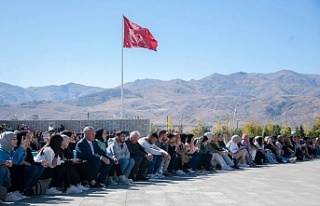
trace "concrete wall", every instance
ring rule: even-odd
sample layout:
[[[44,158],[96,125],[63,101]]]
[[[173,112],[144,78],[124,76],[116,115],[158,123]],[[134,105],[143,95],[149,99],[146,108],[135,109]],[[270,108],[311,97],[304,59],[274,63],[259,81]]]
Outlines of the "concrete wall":
[[[93,127],[97,130],[99,129],[116,130],[121,130],[132,131],[136,130],[140,132],[141,136],[145,136],[148,134],[150,126],[150,119],[113,119],[109,120],[28,120],[18,121],[0,120],[0,124],[5,123],[10,125],[13,130],[17,129],[17,125],[25,124],[33,130],[48,131],[48,127],[52,122],[58,128],[62,123],[66,129],[78,132],[81,132],[85,125],[89,125]]]

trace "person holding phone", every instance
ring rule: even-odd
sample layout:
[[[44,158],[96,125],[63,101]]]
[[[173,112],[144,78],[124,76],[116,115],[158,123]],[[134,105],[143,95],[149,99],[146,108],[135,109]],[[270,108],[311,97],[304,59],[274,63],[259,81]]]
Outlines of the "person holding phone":
[[[25,131],[17,133],[17,145],[14,150],[16,150],[20,147],[26,148],[26,156],[23,162],[23,164],[11,167],[16,169],[11,172],[12,176],[12,187],[13,187],[27,196],[33,196],[34,194],[34,190],[32,189],[38,181],[44,170],[44,166],[47,166],[48,162],[44,161],[37,163],[34,161],[30,144],[31,144],[32,135],[30,131]]]
[[[3,186],[8,189],[12,186],[12,181],[11,181],[9,168],[10,168],[14,165],[19,165],[23,164],[23,162],[26,156],[26,152],[25,147],[21,146],[20,146],[15,150],[12,149],[17,146],[17,139],[16,135],[12,132],[4,132],[0,134],[0,186]],[[17,192],[8,192],[4,200],[7,201],[17,201],[27,198],[21,194],[17,191]]]

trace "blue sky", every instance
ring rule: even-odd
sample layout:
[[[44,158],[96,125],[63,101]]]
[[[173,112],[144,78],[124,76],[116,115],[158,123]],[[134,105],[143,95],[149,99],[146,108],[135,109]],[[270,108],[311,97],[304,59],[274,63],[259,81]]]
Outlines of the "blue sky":
[[[122,14],[132,21],[150,30],[159,43],[157,52],[145,49],[124,49],[124,81],[129,82],[137,79],[152,78],[166,80],[178,78],[186,80],[202,78],[213,73],[229,74],[241,71],[251,73],[269,73],[287,69],[302,73],[320,74],[320,1],[316,0],[223,0],[201,1],[144,0],[127,1],[121,0],[114,1],[96,0],[46,0],[13,0],[7,1],[1,0],[0,5],[0,82],[8,83],[25,87],[34,86],[59,85],[71,82],[87,85],[108,88],[120,85],[122,30]]]

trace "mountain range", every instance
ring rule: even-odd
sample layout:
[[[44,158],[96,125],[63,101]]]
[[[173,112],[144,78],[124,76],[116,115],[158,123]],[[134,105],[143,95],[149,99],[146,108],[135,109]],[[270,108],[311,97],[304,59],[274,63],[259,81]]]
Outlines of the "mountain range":
[[[165,125],[167,115],[171,119],[174,125],[194,126],[198,120],[202,120],[207,125],[212,125],[219,121],[232,123],[234,127],[236,120],[240,125],[253,119],[263,124],[269,120],[281,124],[287,124],[294,126],[313,121],[315,117],[320,115],[320,75],[314,74],[300,74],[286,69],[278,72],[267,74],[238,72],[230,75],[213,74],[198,80],[187,81],[179,79],[165,81],[154,79],[144,79],[126,83],[124,87],[124,113],[126,118],[136,117],[147,118],[156,125]],[[89,114],[89,119],[109,119],[120,118],[120,87],[107,89],[70,83],[66,85],[24,88],[0,82],[0,119],[31,119],[37,117],[41,119],[86,119]]]

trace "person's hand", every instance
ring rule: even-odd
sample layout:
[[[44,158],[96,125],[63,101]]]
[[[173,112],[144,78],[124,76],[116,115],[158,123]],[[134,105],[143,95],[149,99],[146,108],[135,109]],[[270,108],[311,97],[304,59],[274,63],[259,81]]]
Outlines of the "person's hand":
[[[106,164],[109,165],[110,164],[110,160],[108,158],[104,157],[102,157],[102,161]]]
[[[149,153],[148,152],[147,157],[148,161],[152,161],[153,159],[153,155]]]
[[[73,164],[77,164],[81,162],[81,160],[79,159],[72,159]]]
[[[23,137],[20,145],[21,145],[22,148],[26,149],[27,147],[27,142],[25,138]]]
[[[10,167],[12,167],[12,160],[6,160],[5,165],[5,166]]]
[[[31,163],[24,161],[24,165],[29,166],[31,166]]]
[[[55,157],[52,161],[52,167],[55,168],[57,166],[58,158]]]
[[[49,162],[45,160],[42,160],[41,163],[42,166],[47,167],[49,164]]]
[[[117,158],[114,158],[114,162],[116,165],[120,163],[119,162]]]
[[[171,156],[170,155],[168,153],[164,154],[164,158],[163,156],[164,160],[168,160],[170,157]]]
[[[223,156],[225,154],[221,151],[220,151],[217,153],[221,156]]]

